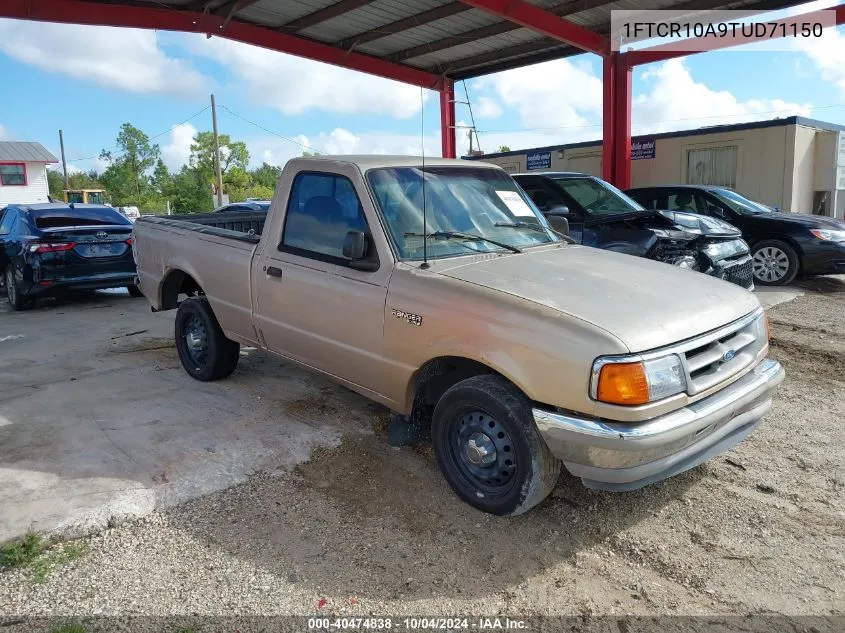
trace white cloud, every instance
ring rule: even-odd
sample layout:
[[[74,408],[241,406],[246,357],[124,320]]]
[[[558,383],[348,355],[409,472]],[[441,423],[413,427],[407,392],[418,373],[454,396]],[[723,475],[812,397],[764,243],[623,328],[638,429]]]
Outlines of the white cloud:
[[[0,20],[0,51],[17,60],[49,72],[60,73],[80,80],[93,82],[105,87],[141,94],[156,93],[182,97],[192,97],[207,92],[207,80],[186,61],[168,56],[159,46],[156,32],[149,30],[71,25],[13,20]]]
[[[498,118],[502,113],[502,108],[496,101],[486,96],[481,96],[478,100],[475,110],[479,117],[484,118]]]
[[[821,78],[830,83],[835,84],[840,91],[843,99],[845,99],[845,34],[842,30],[834,29],[826,29],[820,38],[793,39],[793,46],[795,50],[802,52],[810,59],[821,74]]]
[[[355,133],[343,128],[336,128],[330,131],[309,136],[299,135],[293,138],[299,145],[278,137],[271,136],[255,137],[246,140],[250,154],[258,165],[261,161],[280,166],[291,158],[301,156],[304,150],[309,149],[328,154],[394,154],[419,156],[424,146],[426,156],[441,156],[439,132],[427,135],[422,139],[417,135],[408,135],[377,131]]]
[[[407,119],[419,113],[422,102],[429,101],[431,92],[390,80],[221,38],[209,38],[195,34],[182,35],[189,51],[212,59],[228,69],[237,87],[257,104],[275,108],[287,115],[300,114],[312,110],[344,114],[358,114],[385,115],[399,119]]]
[[[189,123],[184,123],[174,127],[170,132],[168,142],[161,147],[161,157],[166,166],[172,171],[178,171],[183,165],[187,163],[190,153],[190,148],[194,137],[197,133],[197,129]]]
[[[522,124],[533,128],[548,127],[582,127],[595,122],[596,117],[600,116],[602,108],[602,91],[601,80],[593,74],[588,66],[566,60],[556,60],[493,75],[480,83],[482,87],[491,86],[505,105],[515,108]]]
[[[649,87],[648,91],[634,97],[633,104],[634,133],[662,132],[729,123],[736,123],[797,115],[809,116],[813,105],[788,102],[778,99],[754,99],[742,102],[727,90],[718,91],[694,80],[684,60],[674,59],[649,68],[643,75],[643,80]]]

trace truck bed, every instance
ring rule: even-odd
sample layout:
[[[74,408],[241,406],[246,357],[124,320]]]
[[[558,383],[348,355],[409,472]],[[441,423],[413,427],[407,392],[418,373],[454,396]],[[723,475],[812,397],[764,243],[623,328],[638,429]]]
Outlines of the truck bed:
[[[146,216],[141,221],[164,226],[168,226],[191,230],[206,234],[240,240],[252,243],[258,243],[267,217],[267,212],[233,212],[227,213],[188,214],[167,216]]]

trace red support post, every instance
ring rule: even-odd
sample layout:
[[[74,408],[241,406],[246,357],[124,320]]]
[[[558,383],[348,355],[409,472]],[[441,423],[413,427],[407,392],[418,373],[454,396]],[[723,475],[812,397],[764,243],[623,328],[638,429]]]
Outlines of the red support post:
[[[613,53],[603,59],[603,133],[602,156],[602,177],[622,190],[631,187],[631,115],[632,93],[632,68],[628,61],[627,54]]]
[[[440,93],[441,132],[442,150],[442,157],[447,158],[457,158],[456,139],[456,132],[454,82],[448,79],[444,79]]]
[[[613,184],[623,190],[631,188],[631,139],[632,117],[632,68],[625,53],[617,56],[614,85],[614,98],[615,104],[613,141],[615,149],[614,154],[615,167]]]

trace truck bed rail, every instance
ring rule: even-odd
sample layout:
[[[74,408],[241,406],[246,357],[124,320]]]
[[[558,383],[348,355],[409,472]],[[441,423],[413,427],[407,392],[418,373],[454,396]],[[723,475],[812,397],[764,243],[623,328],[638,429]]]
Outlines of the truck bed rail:
[[[143,216],[135,222],[140,222],[185,229],[207,234],[253,243],[258,243],[266,221],[267,213],[263,212],[248,213],[244,212],[224,213],[188,214],[177,216]]]

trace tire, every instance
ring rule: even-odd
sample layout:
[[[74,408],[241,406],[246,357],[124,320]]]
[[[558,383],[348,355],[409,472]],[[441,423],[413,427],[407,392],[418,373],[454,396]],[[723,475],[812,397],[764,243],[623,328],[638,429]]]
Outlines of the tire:
[[[177,311],[175,321],[175,341],[178,354],[185,371],[193,378],[200,381],[212,381],[227,377],[235,370],[239,357],[240,344],[226,338],[206,298],[190,298],[181,303]]]
[[[134,285],[125,286],[131,298],[139,298],[144,296],[140,288],[133,284]]]
[[[20,291],[14,278],[14,270],[11,263],[4,272],[4,279],[6,292],[8,301],[14,311],[20,311],[24,310],[31,306],[33,302],[25,297],[21,295]]]
[[[447,390],[436,405],[432,422],[432,441],[438,464],[446,480],[460,498],[481,511],[497,515],[519,515],[533,508],[549,495],[558,480],[561,464],[551,453],[538,431],[533,420],[531,402],[512,383],[497,375],[480,375],[461,381]]]
[[[752,265],[754,282],[763,285],[772,286],[785,285],[791,283],[799,273],[800,263],[798,253],[788,244],[779,240],[764,240],[752,246]]]

